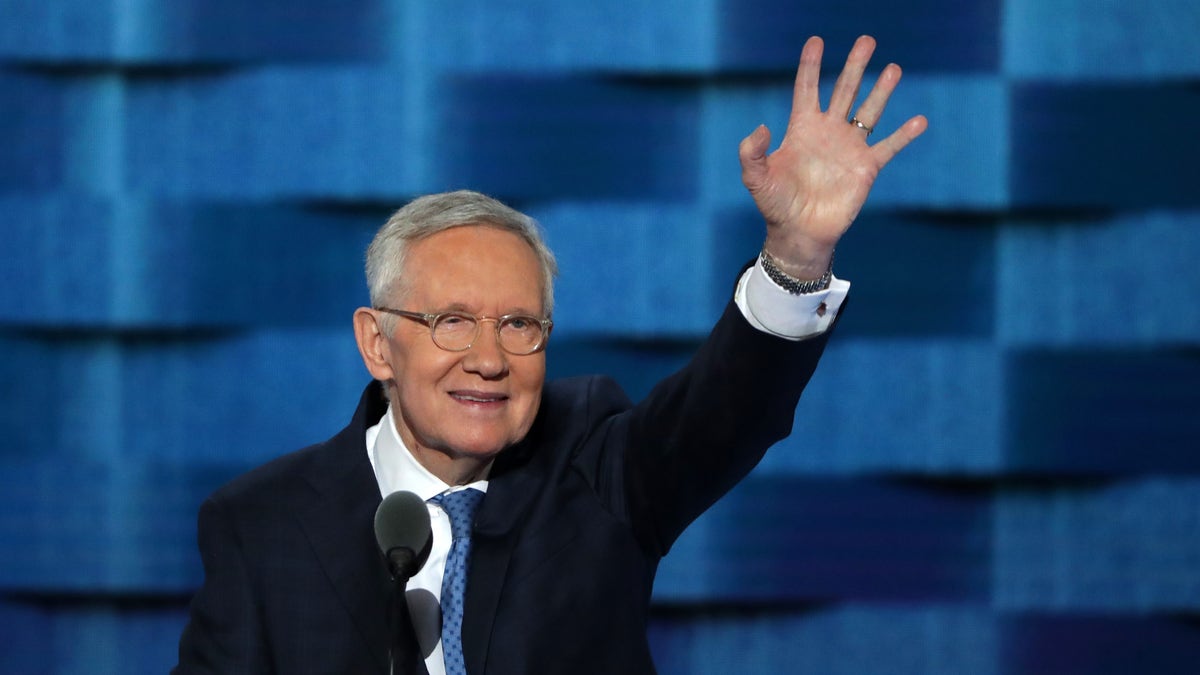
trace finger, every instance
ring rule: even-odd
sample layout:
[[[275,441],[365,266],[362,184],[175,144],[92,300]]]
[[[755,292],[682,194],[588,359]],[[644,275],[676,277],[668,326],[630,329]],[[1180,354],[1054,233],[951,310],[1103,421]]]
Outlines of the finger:
[[[887,137],[871,146],[871,151],[877,160],[877,165],[881,168],[913,140],[922,134],[928,127],[928,120],[922,115],[917,115],[905,122],[902,126]]]
[[[802,51],[794,86],[792,106],[792,116],[802,112],[820,112],[819,84],[820,70],[823,52],[823,42],[820,37],[812,36],[806,42]]]
[[[854,117],[870,127],[874,127],[881,118],[887,103],[900,80],[902,72],[899,66],[895,64],[889,64],[882,72],[864,101],[855,112]]]
[[[863,74],[876,46],[875,40],[871,37],[865,35],[858,38],[848,56],[842,71],[835,84],[828,109],[831,114],[838,115],[844,119],[848,117],[850,109],[857,97]]]
[[[756,191],[764,182],[767,170],[766,157],[770,142],[770,130],[764,125],[760,125],[753,132],[741,141],[738,151],[742,170],[742,178],[744,185],[752,192]]]

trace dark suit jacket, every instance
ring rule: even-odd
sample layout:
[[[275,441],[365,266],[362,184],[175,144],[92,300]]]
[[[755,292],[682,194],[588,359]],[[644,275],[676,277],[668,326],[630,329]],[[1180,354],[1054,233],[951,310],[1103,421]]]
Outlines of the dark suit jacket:
[[[752,329],[732,303],[689,365],[659,384],[643,402],[634,407],[611,379],[591,376],[547,383],[538,417],[526,439],[498,455],[474,529],[463,633],[466,666],[470,673],[654,673],[646,635],[648,606],[658,562],[685,527],[750,471],[770,445],[790,433],[794,409],[824,347],[827,335],[792,343]],[[389,576],[373,535],[373,515],[381,499],[365,446],[365,433],[386,411],[380,387],[375,382],[366,390],[350,425],[332,439],[271,462],[223,487],[201,506],[198,540],[206,575],[180,643],[179,673],[385,673],[388,667],[389,613],[404,603],[389,603]],[[414,638],[406,631],[396,672],[425,672]]]

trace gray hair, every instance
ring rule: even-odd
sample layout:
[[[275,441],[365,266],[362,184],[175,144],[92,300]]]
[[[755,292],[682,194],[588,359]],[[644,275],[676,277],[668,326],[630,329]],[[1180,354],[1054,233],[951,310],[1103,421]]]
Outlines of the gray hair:
[[[366,277],[372,306],[383,306],[394,292],[406,293],[408,289],[404,273],[405,259],[410,245],[437,233],[460,226],[483,225],[495,227],[518,235],[529,245],[538,259],[542,274],[543,310],[548,318],[553,312],[553,280],[557,273],[557,264],[553,254],[545,243],[539,226],[534,219],[488,196],[468,189],[420,197],[396,211],[377,232],[366,253]]]

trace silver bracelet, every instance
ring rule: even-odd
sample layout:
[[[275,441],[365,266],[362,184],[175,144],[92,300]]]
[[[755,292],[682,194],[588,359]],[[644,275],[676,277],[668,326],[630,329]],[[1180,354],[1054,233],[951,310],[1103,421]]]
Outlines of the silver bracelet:
[[[764,246],[760,253],[760,260],[764,271],[770,279],[790,294],[799,295],[814,293],[826,290],[830,285],[832,278],[833,257],[831,256],[829,266],[821,277],[811,280],[802,280],[791,276],[779,269],[777,262],[767,251]]]

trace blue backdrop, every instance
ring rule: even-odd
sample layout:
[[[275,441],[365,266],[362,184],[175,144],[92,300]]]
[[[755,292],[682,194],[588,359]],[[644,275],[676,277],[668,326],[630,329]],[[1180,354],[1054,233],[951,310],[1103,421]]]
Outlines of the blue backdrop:
[[[838,273],[855,283],[849,312],[796,416],[796,430],[747,481],[692,528],[662,566],[651,638],[662,673],[1194,673],[1200,655],[1200,198],[1195,122],[1200,116],[1200,5],[1191,0],[662,1],[462,0],[0,0],[0,671],[11,673],[162,673],[171,665],[190,594],[201,578],[193,525],[199,500],[227,478],[276,455],[330,435],[346,423],[366,375],[351,340],[350,313],[367,298],[359,269],[365,243],[390,211],[419,193],[466,186],[492,193],[541,219],[562,262],[551,375],[610,371],[636,396],[685,358],[725,302],[737,267],[756,253],[762,229],[740,184],[736,143],[762,121],[782,135],[798,51],[809,34],[824,35],[830,75],[860,32],[879,38],[874,74],[890,60],[905,66],[905,78],[881,125],[886,130],[923,111],[931,129],[889,167],[838,254]]]

